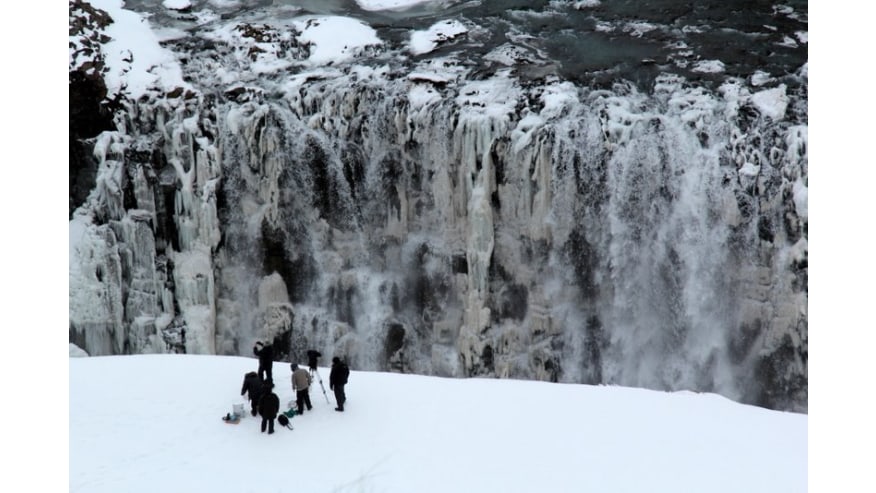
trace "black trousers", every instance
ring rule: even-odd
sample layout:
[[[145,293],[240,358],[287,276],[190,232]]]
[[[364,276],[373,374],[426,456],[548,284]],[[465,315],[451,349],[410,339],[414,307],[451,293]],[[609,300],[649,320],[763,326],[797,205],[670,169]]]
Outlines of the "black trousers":
[[[273,433],[274,431],[274,422],[275,418],[270,418],[262,417],[261,428],[261,432],[265,432],[266,428],[268,429],[269,433]]]
[[[266,380],[272,382],[272,366],[259,366],[258,372],[259,376],[262,380]],[[266,378],[264,377],[266,373]]]
[[[342,409],[346,399],[344,390],[344,386],[342,383],[341,385],[335,384],[333,388],[338,408]]]
[[[306,405],[307,410],[312,410],[312,406],[311,401],[309,395],[309,388],[305,389],[296,391],[296,399],[298,414],[302,414]]]

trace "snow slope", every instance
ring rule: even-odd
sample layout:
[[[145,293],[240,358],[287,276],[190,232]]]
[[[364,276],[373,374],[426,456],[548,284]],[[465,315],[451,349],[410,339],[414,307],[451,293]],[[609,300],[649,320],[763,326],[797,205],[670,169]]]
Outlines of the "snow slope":
[[[348,402],[344,413],[334,412],[334,397],[328,387],[329,368],[320,368],[330,404],[317,384],[311,393],[314,410],[292,419],[293,431],[278,427],[274,435],[259,433],[260,419],[246,417],[236,426],[219,420],[238,401],[244,372],[256,369],[255,358],[181,355],[123,356],[70,358],[70,488],[71,493],[184,491],[237,492],[307,491],[312,492],[533,492],[537,491],[686,492],[805,492],[807,467],[807,416],[742,405],[716,395],[508,380],[458,379],[353,371],[347,389]],[[274,376],[282,408],[292,399],[289,363],[274,363]]]

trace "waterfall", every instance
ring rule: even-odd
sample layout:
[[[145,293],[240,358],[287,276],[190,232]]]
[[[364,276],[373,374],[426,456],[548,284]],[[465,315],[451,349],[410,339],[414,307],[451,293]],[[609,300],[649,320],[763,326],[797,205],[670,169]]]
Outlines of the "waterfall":
[[[807,123],[794,111],[802,96],[786,85],[760,90],[731,79],[716,87],[696,84],[679,75],[661,74],[648,89],[622,81],[596,88],[549,75],[533,83],[506,69],[483,74],[453,60],[424,60],[410,66],[354,65],[249,81],[233,90],[223,90],[212,64],[223,56],[245,64],[238,52],[223,54],[191,59],[188,71],[204,76],[199,92],[188,97],[163,93],[127,103],[115,130],[92,141],[98,171],[95,189],[71,220],[71,340],[92,355],[163,351],[249,355],[254,340],[273,339],[283,359],[301,362],[307,349],[318,348],[327,359],[340,354],[358,369],[454,376],[482,376],[716,392],[736,400],[782,409],[807,410]]]

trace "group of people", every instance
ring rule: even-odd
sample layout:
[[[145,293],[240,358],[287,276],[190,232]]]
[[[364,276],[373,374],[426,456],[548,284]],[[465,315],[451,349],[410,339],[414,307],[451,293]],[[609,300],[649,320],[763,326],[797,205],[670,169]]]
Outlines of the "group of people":
[[[273,391],[274,387],[272,372],[274,353],[272,344],[258,341],[253,348],[253,353],[259,358],[258,371],[246,373],[241,390],[241,395],[246,395],[251,404],[251,413],[254,418],[257,414],[262,417],[261,432],[274,433],[274,422],[279,413],[279,398]],[[318,377],[317,366],[321,353],[312,349],[307,351],[309,371],[300,367],[295,363],[291,363],[291,381],[293,390],[296,394],[297,414],[302,415],[306,409],[310,411],[313,407],[308,393],[315,373]],[[329,378],[330,388],[334,393],[337,404],[336,411],[343,412],[346,399],[344,387],[347,383],[349,375],[349,367],[338,357],[334,357]]]

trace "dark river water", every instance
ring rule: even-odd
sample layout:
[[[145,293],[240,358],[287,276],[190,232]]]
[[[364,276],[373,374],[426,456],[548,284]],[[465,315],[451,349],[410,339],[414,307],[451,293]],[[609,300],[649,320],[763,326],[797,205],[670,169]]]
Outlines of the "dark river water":
[[[453,19],[478,29],[464,41],[445,48],[457,52],[464,50],[473,62],[497,46],[508,43],[527,46],[536,58],[533,70],[542,70],[546,64],[566,79],[587,84],[610,83],[618,79],[632,80],[646,87],[660,73],[678,73],[690,80],[709,84],[731,77],[750,77],[759,71],[776,78],[799,72],[808,59],[808,2],[796,0],[782,2],[747,0],[681,1],[677,0],[529,1],[514,0],[428,2],[399,11],[366,11],[351,0],[315,0],[193,1],[191,10],[183,13],[167,11],[158,0],[135,0],[126,2],[127,8],[148,13],[152,23],[190,29],[192,15],[207,11],[220,15],[223,21],[236,20],[256,22],[308,14],[349,16],[360,20],[376,29],[381,39],[403,42],[413,30],[422,30],[439,21]],[[719,61],[721,70],[709,70]]]

